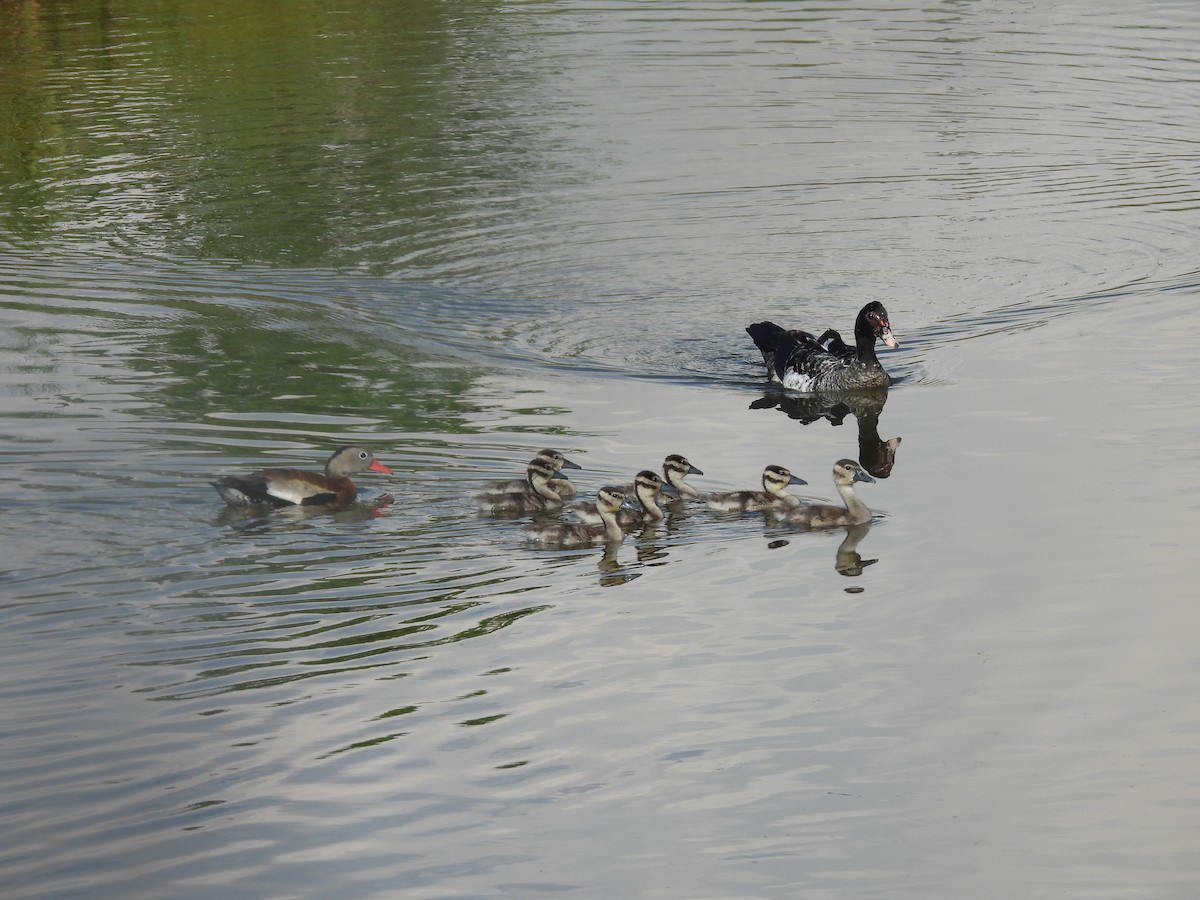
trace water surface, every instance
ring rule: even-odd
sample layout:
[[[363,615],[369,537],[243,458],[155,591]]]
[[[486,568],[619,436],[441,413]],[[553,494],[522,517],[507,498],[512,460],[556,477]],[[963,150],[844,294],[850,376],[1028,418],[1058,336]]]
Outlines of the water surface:
[[[25,3],[0,2],[0,433],[2,506],[0,883],[6,896],[1126,897],[1183,898],[1195,895],[1197,701],[1191,552],[1200,507],[1193,350],[1197,344],[1196,13],[1189,4],[756,4],[300,2],[282,12],[233,4]],[[869,529],[805,534],[689,506],[611,552],[530,549],[513,521],[478,516],[468,496],[480,482],[518,472],[538,448],[555,445],[585,467],[572,476],[585,494],[681,451],[703,470],[702,491],[753,486],[766,462],[786,464],[829,499],[831,463],[903,437],[888,475],[860,492],[878,514]],[[744,325],[768,317],[794,327],[849,329],[858,307],[885,301],[903,347],[882,357],[897,383],[875,407],[838,406],[768,391]],[[396,475],[361,478],[365,502],[343,511],[244,517],[223,509],[208,480],[265,464],[318,467],[336,445],[368,444]]]

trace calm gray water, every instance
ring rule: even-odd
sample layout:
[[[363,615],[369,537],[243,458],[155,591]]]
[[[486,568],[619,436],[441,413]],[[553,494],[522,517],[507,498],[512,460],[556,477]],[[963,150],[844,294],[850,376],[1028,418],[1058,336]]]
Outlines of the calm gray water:
[[[274,6],[0,1],[0,824],[3,897],[838,898],[1194,898],[1200,890],[1200,705],[1193,547],[1200,528],[1200,409],[1198,403],[1200,8],[1191,3],[645,3],[303,2]],[[902,436],[891,474],[859,492],[878,514],[870,528],[804,534],[690,507],[616,549],[556,552],[524,546],[516,522],[477,516],[470,491],[554,445],[585,467],[572,477],[583,493],[685,452],[704,491],[753,486],[766,463],[786,464],[829,499],[831,463]],[[766,391],[746,323],[849,330],[858,307],[883,300],[902,346],[881,358],[897,380],[882,408],[849,410]],[[348,440],[368,444],[396,474],[360,478],[366,502],[334,514],[231,516],[206,482],[265,464],[313,467]]]

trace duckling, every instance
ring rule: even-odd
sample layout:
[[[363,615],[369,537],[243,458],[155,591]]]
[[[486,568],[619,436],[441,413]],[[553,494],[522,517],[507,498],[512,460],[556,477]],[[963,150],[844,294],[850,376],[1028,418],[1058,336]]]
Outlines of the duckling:
[[[556,471],[550,463],[536,458],[529,463],[527,479],[520,490],[503,492],[486,490],[476,494],[475,501],[480,512],[499,514],[529,514],[561,506],[563,501],[558,485],[567,481],[566,477]]]
[[[856,495],[852,484],[857,481],[874,483],[876,479],[866,472],[857,461],[842,458],[833,466],[833,480],[845,504],[845,508],[823,504],[816,504],[788,510],[773,511],[772,516],[782,524],[811,528],[859,525],[870,522],[871,512]]]
[[[788,486],[808,484],[804,480],[792,475],[788,469],[777,465],[767,465],[764,470],[762,478],[763,491],[748,490],[711,494],[706,497],[707,506],[714,511],[729,512],[738,512],[794,508],[800,505],[800,500],[787,491]]]
[[[662,494],[675,495],[678,491],[650,470],[643,470],[637,474],[632,492],[625,488],[611,488],[628,496],[631,492],[638,500],[638,507],[623,506],[616,514],[618,524],[624,528],[634,528],[642,525],[661,521],[666,515],[659,505],[659,499]],[[594,525],[602,523],[602,517],[599,511],[597,502],[584,502],[571,505],[567,510],[583,523]]]
[[[483,487],[481,493],[510,493],[523,492],[528,485],[529,468],[527,466],[525,478],[499,480],[486,483]],[[547,448],[538,452],[534,459],[547,463],[557,472],[566,469],[583,470],[580,465],[568,459],[560,452],[551,448]],[[575,497],[575,487],[565,476],[555,487],[555,491],[564,501]]]
[[[537,523],[524,526],[522,530],[528,539],[547,545],[565,548],[572,548],[604,544],[614,544],[623,540],[625,534],[615,518],[625,499],[624,492],[616,488],[607,487],[599,489],[596,504],[602,524],[598,526],[579,522]]]
[[[666,483],[675,489],[677,494],[662,499],[669,501],[674,501],[682,499],[696,499],[699,495],[695,488],[685,482],[685,478],[690,474],[703,475],[703,471],[692,465],[684,456],[677,454],[671,454],[664,459],[662,470]],[[625,489],[627,494],[634,493],[635,485],[628,485]]]

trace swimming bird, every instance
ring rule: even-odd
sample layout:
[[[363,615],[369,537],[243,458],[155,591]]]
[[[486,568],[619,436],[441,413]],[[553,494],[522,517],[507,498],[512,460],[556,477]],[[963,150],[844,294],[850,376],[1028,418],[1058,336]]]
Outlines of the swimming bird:
[[[558,486],[567,482],[566,477],[556,471],[551,463],[536,457],[527,466],[527,477],[518,490],[508,491],[483,490],[475,495],[476,506],[481,512],[497,514],[529,514],[561,506],[563,500]]]
[[[334,452],[326,462],[324,474],[291,468],[271,468],[244,475],[226,476],[210,483],[230,506],[347,505],[357,497],[357,489],[349,476],[365,471],[392,474],[392,470],[376,460],[371,451],[359,446],[343,446]]]
[[[670,454],[664,460],[662,468],[665,481],[676,490],[677,496],[669,496],[662,499],[670,501],[682,499],[695,499],[700,495],[693,486],[686,483],[685,478],[689,475],[704,475],[703,471],[692,465],[684,456],[677,454]],[[633,485],[626,487],[626,493],[631,492]]]
[[[568,459],[559,451],[548,448],[538,452],[534,459],[549,463],[557,473],[564,469],[583,470],[580,465]],[[507,479],[490,482],[483,486],[482,492],[503,493],[510,493],[523,491],[528,482],[529,471],[527,466],[526,477],[515,479]],[[575,495],[575,486],[564,477],[555,486],[555,490],[563,500],[572,499]]]
[[[636,475],[632,492],[625,488],[609,488],[620,492],[627,497],[631,495],[637,499],[638,507],[623,506],[616,514],[618,524],[624,528],[632,528],[661,521],[666,515],[659,505],[661,495],[665,493],[672,496],[677,493],[676,489],[667,483],[655,473],[649,470],[643,470]],[[580,521],[590,525],[602,524],[602,517],[597,502],[574,503],[567,510]]]
[[[721,512],[754,511],[776,508],[783,509],[793,508],[800,505],[800,499],[789,493],[787,489],[790,485],[805,485],[807,482],[795,476],[786,468],[776,465],[767,465],[762,476],[763,491],[747,490],[710,494],[705,497],[708,508]]]
[[[797,330],[786,330],[769,320],[753,324],[745,329],[761,352],[770,380],[777,381],[787,388],[803,391],[828,390],[848,390],[887,387],[892,381],[874,354],[876,338],[882,340],[886,346],[896,349],[899,345],[892,334],[886,308],[876,300],[862,307],[855,321],[855,347],[849,347],[835,330],[829,329],[818,339],[808,332]]]
[[[826,528],[838,526],[860,525],[871,521],[871,512],[857,496],[853,486],[855,482],[876,482],[874,478],[863,469],[858,462],[850,459],[841,459],[833,466],[833,481],[846,507],[823,504],[813,504],[789,510],[772,511],[771,517],[782,524],[808,528]]]
[[[521,529],[528,539],[547,545],[564,548],[581,547],[607,543],[614,544],[623,540],[624,533],[616,518],[625,498],[623,492],[617,488],[605,487],[598,491],[596,505],[602,524],[594,525],[578,522],[534,523],[525,526]]]

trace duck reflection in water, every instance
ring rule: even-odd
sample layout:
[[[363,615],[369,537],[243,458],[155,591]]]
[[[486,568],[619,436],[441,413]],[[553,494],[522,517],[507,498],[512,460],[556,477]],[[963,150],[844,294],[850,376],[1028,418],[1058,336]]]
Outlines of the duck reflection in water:
[[[298,527],[308,520],[320,517],[328,517],[340,523],[350,523],[385,517],[388,508],[395,502],[394,496],[385,492],[368,501],[360,500],[347,506],[339,507],[305,506],[299,505],[281,507],[276,509],[241,505],[227,505],[221,509],[216,518],[218,524],[233,527],[238,531],[247,534],[283,531]]]
[[[867,536],[871,527],[870,522],[844,527],[845,534],[837,549],[835,557],[835,570],[840,574],[847,577],[856,577],[862,574],[865,568],[878,562],[878,559],[864,559],[858,551],[858,545]],[[775,549],[786,547],[791,543],[790,539],[774,537],[768,541],[768,548]]]
[[[862,574],[863,568],[876,563],[878,559],[864,560],[857,550],[858,545],[866,536],[870,530],[870,523],[864,523],[846,527],[846,534],[839,545],[836,556],[835,569],[841,574],[848,577],[855,577]]]
[[[854,415],[858,429],[858,460],[865,470],[877,478],[888,478],[894,466],[897,449],[901,442],[901,437],[882,439],[879,432],[879,419],[887,400],[887,390],[853,392],[794,394],[777,389],[768,392],[750,404],[750,409],[777,409],[804,425],[824,420],[835,426],[842,426],[847,415]]]

